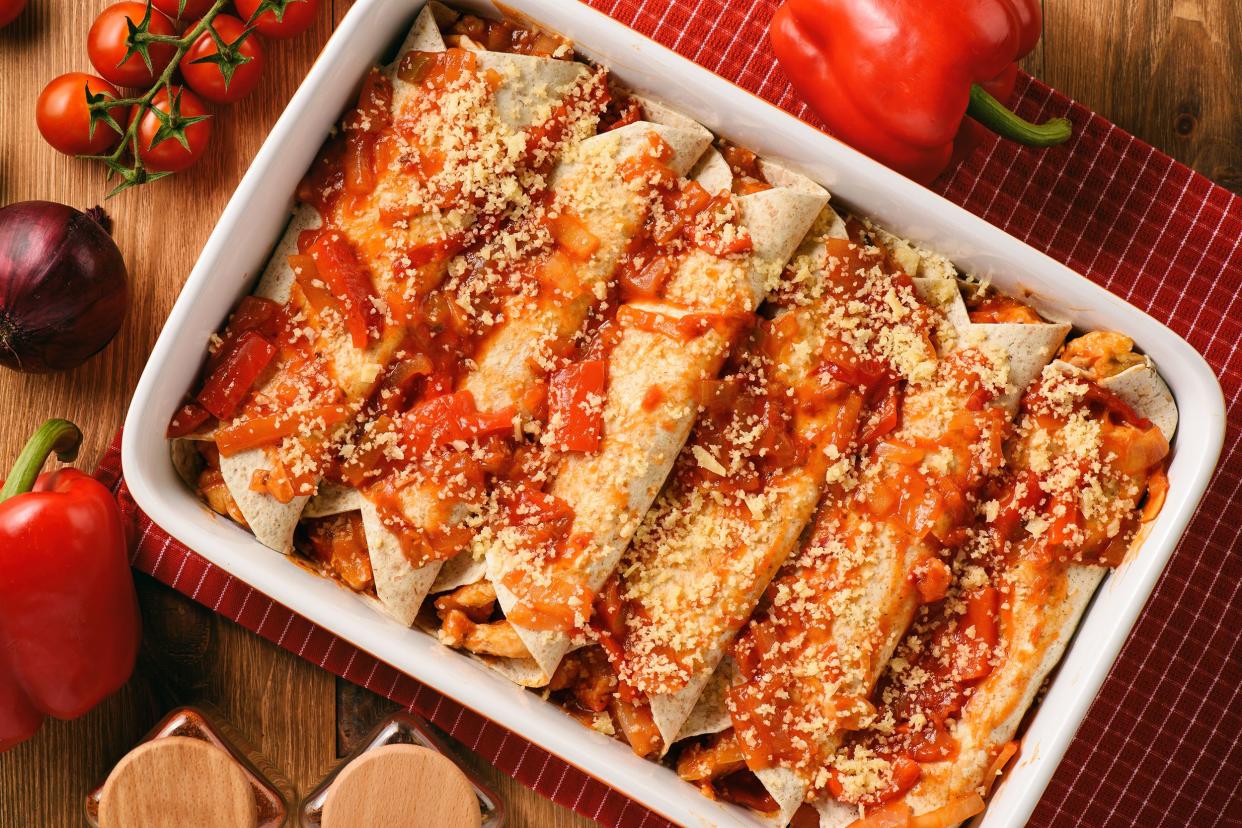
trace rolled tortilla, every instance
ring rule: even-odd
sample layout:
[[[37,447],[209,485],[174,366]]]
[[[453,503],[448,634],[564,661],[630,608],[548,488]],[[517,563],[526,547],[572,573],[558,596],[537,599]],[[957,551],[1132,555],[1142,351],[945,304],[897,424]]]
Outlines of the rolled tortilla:
[[[920,763],[921,776],[904,798],[915,815],[926,814],[955,801],[990,789],[995,780],[987,775],[1018,726],[1047,676],[1059,660],[1107,568],[1064,561],[1061,554],[1039,553],[1037,549],[1051,513],[1024,514],[1005,567],[988,577],[985,557],[999,540],[991,525],[997,514],[994,503],[980,504],[980,529],[973,543],[964,548],[954,568],[958,581],[941,610],[947,618],[956,618],[956,596],[989,584],[1003,596],[1004,612],[999,613],[999,646],[989,655],[995,667],[973,690],[949,730],[959,749],[951,761]],[[1040,398],[1052,400],[1052,415],[1036,401],[1023,406],[1033,412],[1022,421],[1008,453],[1012,459],[1005,487],[1023,486],[1024,475],[1037,470],[1045,474],[1040,485],[1053,497],[1067,495],[1077,499],[1088,526],[1098,527],[1101,534],[1087,533],[1107,543],[1134,520],[1146,486],[1147,472],[1124,471],[1104,440],[1092,436],[1094,415],[1077,413],[1072,402],[1086,393],[1085,372],[1058,360],[1044,370]],[[919,669],[917,653],[930,651],[935,621],[914,628],[889,670],[888,683],[900,688],[905,670]],[[1156,373],[1146,362],[1098,382],[1106,388],[1164,385],[1156,376],[1137,378],[1130,371]],[[834,801],[820,810],[823,826],[845,826],[858,815],[855,809]],[[1132,406],[1139,416],[1155,422],[1170,419],[1162,397],[1153,394]],[[1140,523],[1127,544],[1131,553],[1144,538],[1151,523]],[[1061,424],[1048,428],[1046,416]],[[1077,468],[1077,476],[1061,473]]]
[[[676,740],[688,739],[695,736],[718,733],[733,725],[726,705],[728,691],[734,683],[735,667],[733,660],[726,655],[708,679],[693,708],[685,719],[675,736]]]
[[[231,457],[221,457],[220,464],[226,485],[259,543],[286,554],[291,551],[293,534],[299,516],[306,502],[307,497],[296,497],[288,503],[281,503],[269,495],[251,491],[250,482],[255,472],[271,466],[264,449],[253,449]],[[297,253],[297,238],[302,231],[319,227],[322,222],[313,208],[303,205],[298,207],[267,262],[254,293],[258,297],[272,300],[283,305],[288,302],[295,275],[287,260],[288,256]]]
[[[617,573],[628,612],[620,678],[645,694],[666,748],[673,743],[739,628],[752,613],[768,582],[795,546],[827,482],[837,488],[851,471],[856,432],[862,424],[866,393],[853,388],[826,402],[794,407],[791,436],[804,449],[802,458],[788,467],[764,474],[761,488],[735,492],[726,488],[729,476],[752,473],[752,462],[735,455],[751,440],[758,439],[751,407],[736,405],[722,422],[711,422],[706,444],[696,432],[679,457],[670,482],[644,519]],[[845,239],[844,225],[827,207],[790,264],[786,282],[798,281],[798,290],[779,293],[769,336],[760,335],[748,346],[734,380],[773,400],[809,398],[825,369],[828,342],[845,344],[857,361],[872,361],[906,382],[934,371],[936,357],[919,324],[921,303],[907,281],[865,263],[854,272],[843,272],[825,245],[825,236]],[[714,456],[711,441],[715,433],[736,434],[734,456]],[[871,301],[858,303],[854,280],[862,278]],[[706,466],[709,476],[694,469]]]
[[[598,250],[575,271],[582,289],[580,296],[569,299],[553,291],[543,291],[532,297],[517,295],[506,301],[502,314],[504,322],[492,329],[475,359],[479,366],[465,377],[461,387],[471,392],[481,409],[493,411],[517,404],[533,383],[543,378],[554,354],[580,331],[592,309],[598,307],[630,239],[637,233],[650,208],[643,197],[625,185],[618,168],[622,161],[650,152],[649,136],[656,135],[673,150],[668,166],[683,176],[708,147],[712,137],[703,127],[685,128],[642,121],[585,139],[553,174],[554,209],[573,211],[601,242]]]
[[[701,127],[686,128],[641,121],[587,139],[570,149],[564,161],[552,172],[553,210],[576,214],[600,241],[599,249],[576,269],[580,292],[568,300],[560,291],[542,290],[531,297],[520,293],[505,301],[499,317],[480,346],[473,369],[462,379],[461,390],[469,391],[481,411],[497,411],[520,406],[531,388],[544,381],[556,354],[566,350],[591,313],[607,296],[607,288],[631,238],[638,232],[650,207],[637,191],[626,185],[618,166],[626,160],[651,151],[650,136],[656,136],[673,150],[668,164],[679,174],[688,170],[710,142],[711,134]],[[369,543],[372,529],[380,542],[371,546],[377,581],[400,580],[400,585],[385,591],[400,596],[395,602],[397,615],[412,621],[429,591],[454,588],[477,580],[484,572],[483,561],[466,548],[451,559],[450,574],[441,580],[441,560],[414,567],[402,552],[398,539],[378,521],[368,527]],[[423,530],[446,522],[467,525],[483,506],[481,491],[477,502],[446,511],[441,507],[443,488],[429,470],[419,484],[401,490],[402,513],[409,523]],[[499,241],[488,257],[502,271],[513,257]],[[463,289],[457,302],[470,310],[474,298]]]
[[[394,87],[393,119],[413,118],[424,148],[437,149],[449,160],[445,165],[468,182],[481,182],[470,188],[472,194],[496,192],[489,204],[520,202],[528,197],[519,179],[524,147],[520,131],[551,116],[561,99],[589,79],[590,70],[580,63],[519,55],[483,52],[478,55],[479,72],[494,71],[501,81],[495,91],[481,80],[468,80],[455,92],[463,106],[449,113],[417,111],[420,91],[394,74],[401,57],[388,68]],[[426,185],[394,165],[380,175],[375,191],[346,210],[336,207],[330,222],[351,240],[369,266],[378,297],[407,290],[392,267],[405,249],[471,226],[478,210],[463,206],[426,213],[422,208],[427,200]],[[403,340],[401,324],[387,324],[383,335],[359,350],[344,332],[342,320],[330,312],[322,320],[311,314],[317,348],[347,404],[362,405]],[[222,459],[222,472],[232,494],[261,543],[283,552],[290,551],[293,531],[307,498],[299,495],[286,504],[249,486],[255,474],[271,467],[271,456],[286,451],[284,447],[266,447]],[[321,226],[322,219],[314,208],[304,205],[297,209],[260,280],[256,294],[283,303],[296,299],[295,276],[286,258],[296,252],[299,233]],[[402,51],[444,51],[432,9],[426,7],[417,19]],[[410,204],[413,215],[400,231],[381,222],[381,210],[399,209]],[[342,440],[352,429],[345,423],[328,435],[316,435],[316,439]],[[457,128],[463,120],[474,129],[470,147],[462,146],[464,133]],[[379,573],[399,569],[388,562],[377,565]]]
[[[1011,414],[1016,413],[1019,397],[1054,357],[1072,328],[1068,323],[1049,322],[1041,324],[1005,323],[980,323],[971,321],[957,279],[918,276],[913,278],[915,287],[926,301],[940,308],[948,322],[953,338],[947,350],[967,343],[1000,350],[1007,355],[1007,385],[997,401]]]
[[[299,496],[286,503],[281,503],[268,494],[251,491],[250,483],[255,473],[271,466],[265,449],[253,449],[230,457],[221,457],[221,470],[229,490],[256,537],[264,545],[286,554],[291,551],[294,530],[309,497]],[[268,260],[253,295],[283,304],[289,303],[296,276],[287,258],[298,252],[298,236],[304,231],[319,228],[323,219],[312,205],[299,204],[295,209],[290,221]],[[410,51],[444,51],[444,45],[430,7],[419,14],[389,72],[394,71],[400,57]],[[334,351],[348,353],[343,348]]]
[[[1157,426],[1167,441],[1172,441],[1178,422],[1178,411],[1172,394],[1148,357],[1143,363],[1129,367],[1117,374],[1099,381],[1101,385],[1116,394],[1126,403]]]
[[[796,680],[787,689],[793,699],[780,713],[788,719],[764,718],[758,729],[798,733],[808,739],[808,750],[791,765],[787,759],[770,762],[755,772],[779,805],[782,819],[790,819],[810,790],[819,770],[840,744],[840,729],[823,722],[804,734],[808,721],[828,722],[868,696],[920,603],[911,573],[935,564],[937,546],[913,538],[887,520],[871,520],[866,505],[898,467],[874,456],[862,461],[860,486],[852,501],[822,504],[807,543],[776,583],[790,590],[812,581],[818,594],[786,618],[777,604],[766,624],[827,628],[834,654],[824,663],[824,652],[815,646],[790,657],[790,674],[818,676],[824,670],[840,677],[825,689],[820,679]],[[917,291],[950,322],[941,342],[950,348],[930,382],[906,387],[899,427],[888,439],[904,445],[922,439],[943,446],[964,443],[983,467],[962,467],[957,455],[945,448],[924,460],[925,475],[949,478],[968,497],[983,484],[985,471],[1002,460],[986,447],[999,443],[999,430],[1018,407],[1010,370],[1024,380],[1039,359],[1049,360],[1068,326],[976,324],[968,319],[955,280],[915,278]],[[996,409],[996,417],[983,412],[968,425],[959,421],[969,399],[980,389],[992,397],[984,409]],[[762,681],[740,683],[738,693],[764,699],[775,688]],[[760,743],[748,743],[745,728],[738,729],[745,747],[761,755]],[[784,682],[779,669],[766,680]]]
[[[359,490],[330,483],[322,483],[316,495],[310,499],[300,518],[319,518],[359,510],[371,562],[376,594],[375,606],[383,613],[404,626],[412,624],[418,608],[409,611],[407,596],[420,590],[425,591],[427,585],[418,583],[416,579],[427,575],[406,565],[404,555],[397,539],[384,527],[375,505],[365,498]]]
[[[994,780],[985,776],[1003,747],[1013,739],[1024,716],[1049,673],[1059,661],[1097,588],[1109,570],[1104,567],[1075,564],[1049,569],[1024,555],[1013,568],[1001,575],[1009,607],[1004,617],[1014,624],[1001,632],[1007,645],[1000,664],[974,692],[957,722],[954,735],[961,749],[956,762],[931,763],[923,766],[923,777],[906,798],[916,813],[928,812],[979,787],[989,788]],[[1162,380],[1149,361],[1098,381],[1101,386],[1121,396],[1142,417],[1149,419],[1167,441],[1172,435],[1176,421],[1176,408]],[[1152,524],[1140,523],[1129,544],[1130,555],[1141,546]],[[1086,373],[1058,361],[1049,367],[1070,376],[1082,376]],[[1135,498],[1125,498],[1118,513],[1135,513],[1142,489]],[[1110,469],[1106,448],[1099,447],[1101,468]],[[1038,440],[1039,431],[1033,428],[1024,439]],[[1115,485],[1105,481],[1104,490],[1112,490]]]
[[[730,345],[728,337],[714,328],[686,342],[638,327],[626,327],[609,358],[610,385],[604,407],[604,439],[599,451],[590,455],[574,453],[566,457],[548,491],[574,509],[572,536],[586,539],[585,549],[571,565],[590,590],[598,591],[610,575],[659,490],[687,436],[697,412],[698,382],[716,376]],[[692,313],[753,314],[827,200],[826,191],[796,174],[770,165],[764,172],[774,188],[737,198],[739,221],[752,238],[752,252],[725,259],[695,248],[682,259],[662,299],[630,303],[627,307],[676,319]],[[533,630],[513,625],[545,675],[551,676],[569,647],[569,636],[560,630]],[[523,561],[502,543],[493,543],[487,551],[488,570],[502,608],[510,616],[518,598],[501,581],[514,566],[540,567],[535,561]],[[662,398],[654,405],[644,405],[654,387]],[[590,607],[574,608],[584,616]]]

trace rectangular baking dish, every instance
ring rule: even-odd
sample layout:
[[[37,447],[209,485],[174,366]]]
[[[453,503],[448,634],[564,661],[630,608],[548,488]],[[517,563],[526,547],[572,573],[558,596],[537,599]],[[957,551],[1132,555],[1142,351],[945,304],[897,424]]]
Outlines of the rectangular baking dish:
[[[754,826],[762,823],[743,809],[709,800],[670,770],[634,756],[625,745],[585,728],[551,705],[416,630],[401,628],[328,579],[319,578],[258,543],[249,533],[206,509],[179,479],[170,460],[164,429],[202,362],[206,342],[242,295],[248,293],[289,217],[292,193],[368,68],[392,53],[425,0],[359,0],[347,14],[256,156],[207,242],[153,350],[128,412],[123,445],[123,470],[136,502],[157,524],[215,564],[321,626],[573,764],[675,822],[695,826]],[[1205,491],[1222,446],[1225,419],[1222,392],[1209,366],[1187,342],[1141,311],[973,215],[584,4],[562,0],[507,0],[505,8],[572,38],[581,54],[610,67],[623,84],[667,102],[719,134],[807,174],[831,190],[835,202],[872,217],[888,229],[951,257],[962,269],[987,278],[1010,293],[1026,296],[1047,315],[1087,328],[1125,331],[1155,361],[1176,399],[1181,415],[1169,476],[1172,491],[1143,548],[1102,583],[1025,735],[1019,759],[996,790],[978,824],[992,828],[1023,824],[1045,788]],[[464,0],[453,4],[495,16],[498,11],[485,0]]]

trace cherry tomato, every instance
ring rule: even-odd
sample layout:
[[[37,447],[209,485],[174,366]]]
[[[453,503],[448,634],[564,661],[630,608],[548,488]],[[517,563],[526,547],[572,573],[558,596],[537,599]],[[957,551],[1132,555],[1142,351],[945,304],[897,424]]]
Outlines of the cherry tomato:
[[[236,102],[251,93],[260,80],[264,64],[264,51],[258,37],[252,33],[238,44],[238,40],[245,32],[246,26],[239,18],[223,14],[215,17],[211,26],[223,42],[228,45],[237,44],[236,49],[242,58],[249,58],[245,62],[235,66],[231,77],[227,82],[219,64],[201,61],[219,53],[219,49],[209,32],[205,31],[199,36],[181,59],[179,66],[186,83],[198,94],[211,101],[223,104]]]
[[[147,12],[148,7],[143,2],[121,2],[105,8],[96,19],[89,30],[87,47],[90,60],[101,76],[118,86],[142,88],[151,86],[175,56],[175,46],[170,43],[150,43],[147,48],[152,63],[149,69],[141,55],[136,53],[127,57],[129,31],[127,21],[139,26]],[[152,10],[148,30],[151,35],[174,36],[176,31],[171,21],[157,11]]]
[[[195,122],[183,128],[188,147],[182,144],[175,136],[167,137],[153,145],[154,140],[163,122],[153,111],[147,111],[143,115],[138,128],[138,141],[140,158],[149,170],[160,172],[176,172],[187,168],[195,163],[204,153],[210,140],[212,128],[210,119]],[[174,93],[171,104],[167,89],[159,90],[151,104],[166,116],[175,113],[183,120],[209,114],[204,104],[194,93],[181,87],[173,87]]]
[[[4,27],[14,20],[23,10],[28,0],[0,0],[0,27]]]
[[[114,99],[121,97],[116,87],[99,77],[85,73],[75,72],[62,75],[50,81],[40,94],[36,106],[36,123],[45,140],[58,151],[68,155],[96,155],[115,147],[122,136],[105,121],[97,120],[92,132],[87,97],[87,89],[93,95],[105,95]],[[122,130],[128,125],[129,113],[125,107],[114,107],[107,110]]]
[[[200,19],[213,4],[214,0],[151,0],[151,4],[158,10],[173,20],[189,21]]]
[[[307,30],[314,22],[318,12],[320,0],[278,0],[278,5],[283,5],[283,13],[279,18],[273,11],[269,10],[260,15],[255,23],[257,30],[266,37],[274,39],[286,39],[294,37]],[[235,0],[234,4],[241,18],[248,21],[253,17],[262,0]]]

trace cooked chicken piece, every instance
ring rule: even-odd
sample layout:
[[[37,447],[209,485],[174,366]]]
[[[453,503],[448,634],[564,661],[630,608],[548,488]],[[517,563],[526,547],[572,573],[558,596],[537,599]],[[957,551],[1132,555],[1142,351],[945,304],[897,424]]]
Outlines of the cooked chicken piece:
[[[677,774],[686,781],[697,782],[709,781],[745,768],[745,759],[733,729],[731,728],[712,737],[706,741],[694,743],[682,753],[677,764]]]
[[[443,615],[443,625],[440,632],[441,642],[449,646],[478,654],[509,658],[521,658],[529,655],[516,632],[508,621],[480,624],[473,622],[463,611],[450,609]]]
[[[249,528],[247,523],[236,502],[226,486],[222,475],[218,468],[207,467],[201,472],[197,482],[197,486],[200,496],[214,512],[228,517],[242,526]]]
[[[483,580],[461,587],[436,599],[435,606],[442,622],[450,610],[460,611],[475,623],[483,623],[487,621],[494,609],[496,598],[495,589],[489,581]]]

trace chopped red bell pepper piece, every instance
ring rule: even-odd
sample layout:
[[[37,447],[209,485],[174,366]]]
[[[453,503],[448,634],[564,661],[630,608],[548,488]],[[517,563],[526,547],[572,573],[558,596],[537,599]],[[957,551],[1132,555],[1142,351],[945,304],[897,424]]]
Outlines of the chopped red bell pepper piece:
[[[239,334],[248,330],[255,330],[273,339],[277,334],[282,306],[274,300],[253,295],[247,295],[239,303],[228,323],[227,331]]]
[[[595,597],[594,610],[590,626],[614,669],[619,669],[624,659],[625,652],[624,645],[626,638],[626,605],[622,596],[623,589],[620,578],[614,574]]]
[[[446,261],[464,250],[468,240],[468,232],[460,231],[433,241],[426,242],[406,249],[398,264],[403,271],[410,271],[431,263]]]
[[[378,336],[383,326],[383,317],[375,302],[375,292],[368,269],[359,259],[352,244],[338,232],[320,232],[307,251],[315,261],[318,276],[337,299],[354,348],[366,348],[369,336]]]
[[[988,586],[965,595],[966,609],[964,617],[959,623],[958,655],[955,674],[960,681],[973,681],[986,677],[992,670],[991,657],[999,639],[998,620],[999,594],[995,587]],[[968,632],[973,629],[973,635]]]
[[[1039,0],[985,0],[969,3],[916,0],[788,0],[774,15],[769,30],[774,51],[796,89],[837,137],[897,171],[924,183],[932,181],[955,156],[961,157],[978,142],[983,125],[1008,138],[1033,146],[1048,146],[1066,141],[1071,133],[1070,121],[1058,117],[1038,126],[1024,121],[1000,104],[1013,94],[1018,60],[1030,52],[1041,34],[1042,14]]]
[[[959,745],[944,723],[934,719],[923,728],[910,734],[908,747],[910,758],[919,763],[926,763],[949,760],[956,757]]]
[[[509,407],[494,413],[478,412],[470,391],[460,391],[430,399],[416,406],[403,415],[404,443],[416,454],[423,454],[432,448],[459,442],[469,442],[489,435],[511,433],[513,428],[514,409]]]
[[[553,424],[555,441],[563,448],[570,451],[593,452],[598,450],[602,441],[604,425],[603,414],[607,381],[607,363],[603,360],[588,360],[570,364],[553,374],[549,386],[549,422]]]
[[[390,125],[393,93],[391,82],[379,69],[372,69],[364,80],[357,107],[345,120],[344,182],[345,190],[353,195],[366,195],[374,189],[377,183],[376,166],[377,137]]]
[[[676,261],[669,256],[655,254],[650,256],[628,257],[620,273],[619,278],[624,298],[628,300],[656,297],[660,295],[666,282],[675,274]]]
[[[256,296],[248,295],[241,300],[229,320],[221,339],[220,345],[208,360],[206,370],[209,375],[226,358],[236,345],[238,338],[247,331],[255,331],[270,341],[276,342],[280,336],[282,305],[272,300]]]
[[[95,479],[71,467],[40,475],[46,456],[54,450],[62,461],[73,460],[82,435],[75,425],[63,420],[48,420],[22,451],[0,495],[0,752],[8,749],[32,736],[47,715],[69,720],[85,713],[129,680],[140,641],[140,619],[126,547],[123,517],[111,492]]]
[[[172,418],[165,435],[170,439],[184,437],[197,431],[208,421],[212,418],[211,413],[198,403],[193,401],[188,401],[179,408]]]
[[[310,308],[317,314],[322,314],[326,308],[336,307],[337,301],[319,277],[318,269],[312,256],[300,253],[288,256],[287,261],[294,274],[296,282]]]
[[[226,419],[233,416],[249,391],[277,353],[276,347],[256,331],[250,330],[242,333],[228,353],[207,379],[197,396],[197,400],[208,412],[221,419]]]
[[[898,428],[900,422],[901,404],[903,396],[901,385],[894,384],[889,387],[882,400],[875,409],[869,422],[860,439],[861,445],[871,445]]]
[[[285,412],[257,417],[219,430],[215,436],[217,448],[222,456],[228,457],[250,449],[273,444],[287,437],[303,433],[316,433],[342,422],[352,415],[351,407],[344,405],[326,405],[295,412]]]
[[[373,67],[364,79],[359,95],[356,109],[346,117],[344,126],[347,131],[357,131],[373,133],[379,133],[391,125],[392,117],[393,90],[391,80],[380,70]]]

